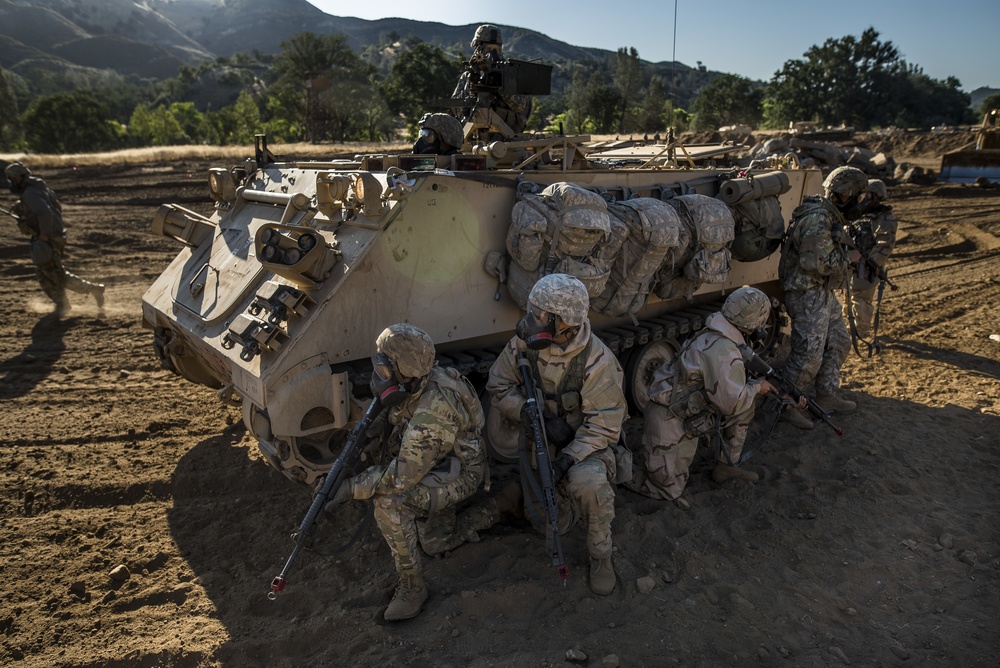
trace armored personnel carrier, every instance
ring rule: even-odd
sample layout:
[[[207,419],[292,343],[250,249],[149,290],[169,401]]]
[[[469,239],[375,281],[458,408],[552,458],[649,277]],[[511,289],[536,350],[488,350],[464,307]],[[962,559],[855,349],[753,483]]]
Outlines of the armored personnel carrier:
[[[143,320],[153,329],[155,350],[165,366],[191,381],[218,389],[219,398],[242,405],[243,418],[267,461],[291,479],[311,484],[328,470],[369,400],[370,359],[377,334],[390,323],[410,322],[429,332],[438,347],[438,360],[482,381],[501,347],[511,338],[532,281],[549,272],[576,273],[591,291],[593,328],[621,359],[633,415],[643,410],[649,376],[732,290],[746,284],[757,286],[773,297],[776,316],[759,348],[773,351],[784,333],[777,249],[792,210],[805,195],[820,193],[822,174],[780,161],[748,168],[705,166],[735,151],[734,146],[595,144],[586,137],[524,137],[466,146],[455,155],[371,154],[348,160],[308,161],[277,159],[258,135],[254,157],[231,169],[215,168],[207,175],[215,212],[208,218],[170,203],[159,208],[152,230],[175,240],[183,247],[143,297]],[[499,437],[492,415],[488,433],[492,456],[509,462],[515,456]]]

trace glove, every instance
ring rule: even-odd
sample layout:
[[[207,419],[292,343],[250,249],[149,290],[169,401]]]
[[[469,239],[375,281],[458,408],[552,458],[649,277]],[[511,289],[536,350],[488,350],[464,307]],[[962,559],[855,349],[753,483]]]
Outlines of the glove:
[[[569,444],[575,438],[575,433],[565,419],[558,417],[552,417],[544,419],[544,426],[549,441],[555,448],[560,449]]]
[[[352,481],[348,479],[343,481],[338,488],[331,499],[323,507],[324,512],[334,514],[337,512],[340,506],[344,505],[353,499],[354,487]]]
[[[562,479],[575,462],[571,456],[563,452],[553,463],[553,484],[557,486]]]
[[[521,405],[520,414],[520,419],[523,426],[527,427],[531,424],[528,407],[528,402],[526,401]]]

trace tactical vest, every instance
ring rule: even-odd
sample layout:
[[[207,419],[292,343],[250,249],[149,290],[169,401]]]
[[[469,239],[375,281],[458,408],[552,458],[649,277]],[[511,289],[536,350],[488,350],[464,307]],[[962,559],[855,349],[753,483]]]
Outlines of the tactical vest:
[[[851,224],[852,237],[857,245],[860,252],[864,255],[869,255],[876,246],[876,242],[872,225],[875,220],[881,215],[892,211],[892,207],[887,205],[880,205],[874,209],[865,213],[863,217]]]
[[[781,257],[779,264],[779,279],[783,281],[788,276],[799,269],[799,252],[798,223],[807,216],[824,212],[843,222],[843,216],[829,200],[821,196],[805,196],[800,205],[793,210],[790,223],[782,241]]]
[[[718,410],[710,401],[706,392],[703,378],[684,377],[679,359],[688,351],[695,340],[699,338],[700,334],[686,340],[671,364],[673,373],[672,388],[668,408],[673,415],[683,421],[685,434],[690,437],[699,436],[710,432],[716,427]],[[714,335],[718,338],[726,338],[721,334],[712,330],[707,330],[703,333]]]
[[[582,408],[582,397],[581,392],[585,379],[586,366],[595,343],[592,335],[586,345],[579,353],[570,360],[569,367],[552,394],[541,390],[545,400],[554,402],[558,408],[558,416],[562,417],[575,412],[579,412]],[[529,350],[525,353],[531,364],[532,374],[534,378],[536,387],[543,388],[538,371],[538,362],[541,351]]]

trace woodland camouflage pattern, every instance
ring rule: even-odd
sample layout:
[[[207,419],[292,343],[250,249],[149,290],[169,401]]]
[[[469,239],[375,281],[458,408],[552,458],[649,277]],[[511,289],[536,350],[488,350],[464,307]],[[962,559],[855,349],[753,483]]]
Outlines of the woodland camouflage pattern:
[[[801,205],[794,210],[788,236],[783,244],[779,272],[785,292],[785,303],[792,322],[791,352],[784,366],[786,377],[801,389],[815,379],[817,395],[834,395],[840,384],[840,369],[852,344],[834,290],[844,288],[851,267],[848,250],[834,238],[834,234],[846,234],[844,217],[830,201],[822,197],[806,197]]]
[[[640,462],[629,488],[652,498],[672,500],[681,496],[689,476],[688,470],[697,450],[699,437],[714,431],[716,415],[722,416],[723,443],[718,455],[719,462],[736,463],[741,456],[749,425],[754,413],[754,401],[761,381],[748,378],[738,345],[746,343],[743,334],[720,312],[708,316],[704,329],[685,343],[675,360],[660,367],[654,375],[649,391],[651,401],[646,410]]]

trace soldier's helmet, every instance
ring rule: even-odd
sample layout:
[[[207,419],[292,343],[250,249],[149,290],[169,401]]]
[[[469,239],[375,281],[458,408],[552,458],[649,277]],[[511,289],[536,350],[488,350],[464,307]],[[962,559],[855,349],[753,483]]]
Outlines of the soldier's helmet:
[[[868,190],[868,179],[866,174],[858,168],[846,166],[836,168],[829,174],[822,184],[827,196],[833,193],[838,193],[848,198],[857,197]]]
[[[590,305],[589,295],[583,283],[575,277],[565,274],[549,274],[539,279],[532,288],[528,296],[528,302],[541,310],[556,314],[568,325],[573,327],[582,325],[586,321]]]
[[[868,192],[869,192],[877,197],[881,200],[885,200],[887,197],[887,189],[883,181],[876,179],[868,179]]]
[[[383,330],[376,340],[376,346],[377,352],[385,354],[392,362],[399,374],[406,379],[421,378],[429,373],[434,364],[435,358],[435,349],[431,337],[421,329],[413,325],[405,323],[398,323],[390,326]]]
[[[5,175],[8,181],[25,176],[29,176],[31,173],[28,167],[19,162],[15,162],[8,164],[4,170]]]
[[[767,320],[770,312],[770,300],[761,290],[747,286],[743,286],[730,294],[725,301],[721,310],[722,315],[740,331],[748,333],[753,332],[761,328]]]
[[[427,128],[433,130],[438,136],[442,142],[456,149],[461,148],[464,143],[464,129],[462,123],[455,117],[449,114],[441,113],[427,113],[422,116],[418,124],[420,128]]]
[[[486,43],[497,44],[502,44],[502,34],[499,28],[491,24],[483,24],[478,27],[470,44],[473,48],[480,44]]]

